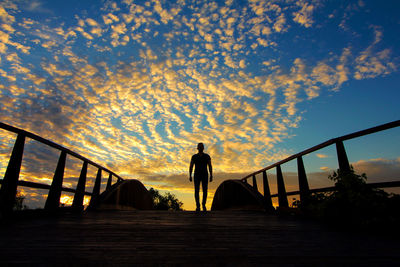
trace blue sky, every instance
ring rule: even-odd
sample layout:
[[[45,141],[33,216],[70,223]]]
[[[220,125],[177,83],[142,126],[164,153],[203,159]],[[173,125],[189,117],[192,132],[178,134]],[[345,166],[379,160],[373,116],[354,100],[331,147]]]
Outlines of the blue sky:
[[[224,178],[238,178],[292,154],[335,137],[399,119],[399,19],[400,3],[396,1],[247,1],[121,1],[4,1],[0,2],[0,83],[1,121],[33,132],[52,140],[112,169],[123,177],[140,179],[147,186],[172,191],[184,200],[185,208],[193,208],[192,186],[187,180],[188,164],[198,142],[204,142],[213,162],[216,175],[210,194]],[[349,157],[353,164],[366,172],[374,166],[390,166],[399,170],[399,131],[395,129],[390,132],[347,144],[352,147]],[[335,158],[328,149],[325,154],[311,155],[307,161],[309,170],[327,175],[327,171],[337,168]],[[43,180],[44,174],[45,159],[27,155],[22,174],[24,179]],[[1,167],[4,172],[13,138],[1,131],[3,160]],[[70,178],[72,185],[76,178],[71,172]],[[79,170],[79,162],[72,166]]]

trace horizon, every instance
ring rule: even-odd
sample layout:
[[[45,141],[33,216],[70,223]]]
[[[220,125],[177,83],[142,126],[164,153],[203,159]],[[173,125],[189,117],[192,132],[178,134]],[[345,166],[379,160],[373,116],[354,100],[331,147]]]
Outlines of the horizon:
[[[218,1],[212,4],[205,1],[68,1],[21,1],[0,1],[0,100],[1,106],[0,121],[37,134],[76,152],[128,179],[139,179],[146,187],[174,193],[184,204],[185,209],[194,210],[193,184],[188,179],[190,157],[196,153],[197,143],[204,142],[206,152],[212,157],[214,180],[209,186],[208,209],[216,188],[224,179],[239,178],[329,139],[399,119],[399,86],[400,3],[396,1],[267,1]],[[400,131],[396,128],[345,144],[349,159],[357,172],[365,172],[372,181],[387,179],[400,172],[400,145],[397,141]],[[50,183],[58,157],[58,151],[27,141],[20,179]],[[305,167],[310,176],[310,185],[329,185],[328,175],[338,168],[334,149],[328,148],[305,157]],[[4,175],[14,140],[12,135],[0,129],[0,177]],[[68,157],[64,184],[74,188],[82,163]],[[296,188],[295,164],[287,163],[283,169],[289,188]],[[24,190],[25,194],[39,203],[45,191]],[[96,169],[90,168],[88,172],[89,183],[93,184]],[[271,191],[276,190],[270,180]]]

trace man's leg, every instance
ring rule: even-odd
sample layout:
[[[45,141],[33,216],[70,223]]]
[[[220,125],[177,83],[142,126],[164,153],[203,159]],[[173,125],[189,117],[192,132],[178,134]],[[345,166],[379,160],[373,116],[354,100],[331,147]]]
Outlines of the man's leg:
[[[206,211],[206,206],[208,186],[208,177],[203,177],[202,182],[202,188],[203,192],[202,205],[204,211]]]
[[[200,181],[200,179],[195,177],[194,179],[195,193],[196,209],[197,211],[200,210],[200,202],[199,198],[200,184],[201,179]]]

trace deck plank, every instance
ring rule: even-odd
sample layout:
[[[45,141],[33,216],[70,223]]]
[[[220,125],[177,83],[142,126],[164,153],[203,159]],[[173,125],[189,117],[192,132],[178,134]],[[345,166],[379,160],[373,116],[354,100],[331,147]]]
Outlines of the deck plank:
[[[67,265],[99,264],[104,265],[199,265],[210,266],[223,265],[236,266],[263,265],[296,265],[296,266],[349,264],[354,265],[398,265],[400,259],[398,238],[340,232],[319,224],[288,218],[283,218],[258,212],[223,211],[202,213],[188,212],[140,211],[89,212],[82,216],[69,215],[53,218],[32,219],[1,225],[0,236],[0,264]]]

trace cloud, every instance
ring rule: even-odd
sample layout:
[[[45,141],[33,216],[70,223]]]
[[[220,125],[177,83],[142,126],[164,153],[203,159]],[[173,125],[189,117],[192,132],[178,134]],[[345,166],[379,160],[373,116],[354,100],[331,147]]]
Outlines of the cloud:
[[[321,62],[312,70],[312,75],[315,79],[317,81],[325,85],[331,86],[337,83],[338,83],[338,81],[337,70],[334,69],[328,65],[323,62]]]
[[[391,73],[397,69],[397,68],[391,56],[392,51],[389,48],[378,51],[376,48],[381,41],[383,37],[383,33],[379,27],[372,27],[374,31],[374,41],[363,51],[360,54],[355,60],[355,69],[354,78],[358,80],[368,78],[373,78],[379,76],[387,75]]]
[[[8,43],[9,39],[10,36],[8,36],[10,35],[2,31],[0,31],[0,41],[3,43]]]
[[[7,24],[11,24],[15,22],[15,17],[9,14],[6,9],[2,6],[0,6],[0,18],[2,22]]]
[[[394,159],[377,158],[375,159],[361,160],[351,163],[355,171],[360,174],[365,173],[368,179],[367,182],[383,182],[394,181],[398,180],[398,174],[400,170],[400,158]]]
[[[7,45],[10,46],[12,46],[24,53],[27,54],[29,53],[30,47],[24,45],[17,42],[12,41],[11,36],[10,38],[10,33],[6,33],[0,30],[0,53],[5,54],[6,54],[7,50]]]
[[[15,30],[11,25],[7,24],[2,24],[1,26],[3,30],[8,31],[6,32],[14,33],[15,31]]]
[[[298,23],[307,28],[311,27],[313,23],[312,14],[315,7],[311,4],[298,2],[297,5],[301,7],[301,8],[299,11],[295,12],[293,12],[293,17],[294,15],[293,21],[297,22]]]
[[[273,26],[273,28],[277,33],[278,31],[278,33],[283,31],[286,29],[284,28],[286,21],[286,19],[283,13],[278,17],[278,18]]]
[[[263,46],[266,47],[268,46],[268,43],[265,39],[257,38],[258,43]]]
[[[87,18],[86,20],[87,24],[93,27],[99,27],[99,24],[94,20],[90,18]]]
[[[127,31],[125,23],[121,23],[116,25],[111,25],[112,32],[111,36],[113,39],[117,39],[119,36],[120,35],[124,34]]]
[[[94,38],[89,34],[81,27],[77,27],[74,29],[82,34],[82,36],[83,36],[87,39],[91,40]]]
[[[392,61],[390,56],[391,52],[388,48],[374,54],[367,50],[363,52],[360,56],[356,58],[356,71],[353,77],[358,80],[368,78],[372,78],[383,75],[387,75],[391,73],[396,70],[396,64]]]
[[[53,12],[49,9],[45,7],[43,7],[43,3],[40,1],[36,0],[33,0],[29,1],[25,1],[26,3],[27,4],[23,6],[24,9],[29,11],[32,12],[43,13],[48,14],[52,14]]]
[[[111,13],[109,13],[107,14],[102,16],[103,20],[105,24],[112,24],[114,22],[119,22],[119,18],[115,15]]]
[[[160,21],[161,19],[162,23],[166,24],[170,21],[174,19],[174,15],[175,16],[179,13],[179,9],[175,8],[173,8],[171,9],[171,13],[164,9],[163,9],[161,4],[160,1],[156,0],[155,2],[154,0],[154,10],[157,12],[160,17]]]
[[[349,68],[347,67],[348,63],[348,59],[351,55],[351,52],[349,48],[344,48],[342,54],[340,58],[340,62],[339,63],[336,67],[338,78],[338,83],[339,87],[341,85],[348,80],[349,72]]]

